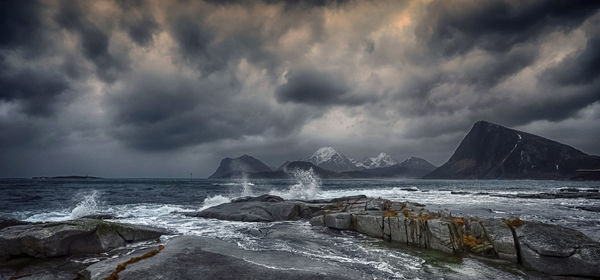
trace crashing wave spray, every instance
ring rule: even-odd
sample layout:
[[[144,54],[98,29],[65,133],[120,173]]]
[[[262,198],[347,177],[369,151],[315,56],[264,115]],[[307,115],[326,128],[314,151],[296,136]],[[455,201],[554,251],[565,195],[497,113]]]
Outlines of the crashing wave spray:
[[[271,191],[270,194],[281,196],[282,198],[289,199],[315,199],[319,192],[320,192],[321,182],[319,178],[315,173],[312,168],[307,170],[295,169],[293,173],[293,177],[297,180],[297,183],[291,186],[289,190],[281,192],[277,191]]]
[[[73,219],[79,218],[99,212],[98,211],[98,201],[100,195],[98,191],[94,190],[91,194],[84,195],[82,199],[71,212],[70,217]]]
[[[215,196],[210,196],[205,198],[201,207],[200,210],[202,210],[215,206],[226,203],[229,203],[231,200],[231,198],[221,195],[213,195]]]
[[[243,177],[241,185],[242,183],[242,191],[241,196],[243,197],[248,196],[252,196],[253,194],[252,195],[251,185],[253,185],[253,184],[248,182],[247,177],[247,176],[244,172]]]

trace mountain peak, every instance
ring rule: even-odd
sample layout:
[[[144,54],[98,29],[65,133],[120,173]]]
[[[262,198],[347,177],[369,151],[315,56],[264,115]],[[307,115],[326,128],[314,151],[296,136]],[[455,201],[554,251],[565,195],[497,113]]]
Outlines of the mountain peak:
[[[310,162],[319,167],[335,171],[345,171],[352,170],[356,169],[355,161],[349,158],[343,154],[338,152],[333,147],[328,146],[320,148],[307,159],[308,162]]]
[[[410,156],[409,158],[399,164],[401,166],[415,168],[427,170],[431,171],[435,169],[436,167],[425,159],[413,156]]]
[[[360,166],[368,169],[377,168],[387,167],[392,166],[398,164],[398,162],[389,155],[387,153],[381,152],[376,156],[365,159],[362,163],[359,163]]]
[[[229,157],[222,159],[217,170],[208,178],[226,178],[243,176],[245,173],[262,172],[268,172],[272,171],[271,168],[259,160],[249,155],[245,154],[237,158],[229,158]]]
[[[333,147],[327,146],[326,147],[322,147],[317,150],[311,157],[312,158],[317,158],[321,160],[319,161],[326,161],[337,155],[341,154],[337,152]]]
[[[472,127],[449,160],[443,165],[425,177],[430,178],[473,179],[552,179],[569,178],[575,174],[577,168],[600,166],[600,159],[586,154],[570,146],[562,144],[552,140],[485,121],[478,121]]]

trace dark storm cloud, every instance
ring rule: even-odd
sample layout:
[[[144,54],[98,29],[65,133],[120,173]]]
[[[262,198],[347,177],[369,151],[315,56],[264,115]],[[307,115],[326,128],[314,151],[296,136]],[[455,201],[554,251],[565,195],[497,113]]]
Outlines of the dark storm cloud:
[[[550,96],[542,100],[535,98],[538,100],[528,100],[524,102],[521,100],[513,100],[509,102],[499,102],[498,107],[502,104],[506,104],[506,109],[502,111],[502,115],[495,115],[494,117],[505,121],[509,125],[524,125],[536,120],[544,120],[556,122],[564,120],[574,116],[582,109],[600,100],[600,83],[579,89],[570,89],[554,90],[548,89],[554,96]]]
[[[4,49],[19,50],[38,51],[42,47],[44,42],[43,23],[42,15],[43,11],[43,5],[37,1],[0,1],[0,48]]]
[[[110,30],[103,30],[86,16],[86,11],[83,6],[87,2],[71,1],[62,1],[55,19],[60,26],[78,35],[79,37],[83,55],[95,64],[96,68],[96,74],[105,81],[110,82],[114,81],[120,73],[128,68],[129,64],[129,60],[126,54],[117,54],[111,53],[109,49],[110,41]]]
[[[445,161],[474,121],[482,119],[538,132],[553,131],[559,140],[571,140],[575,137],[561,135],[554,126],[572,128],[585,152],[600,153],[593,139],[585,137],[587,131],[599,131],[600,49],[598,1],[388,1],[158,1],[154,0],[92,1],[0,1],[0,176],[92,169],[127,176],[172,176],[195,165],[199,173],[207,176],[221,157],[250,153],[276,166],[285,160],[304,158],[321,145],[331,145],[357,158],[384,151],[400,157],[416,155],[438,163]]]
[[[596,1],[577,0],[553,1],[536,1],[518,2],[503,0],[495,0],[491,1],[433,1],[427,8],[426,13],[416,29],[416,33],[430,48],[437,49],[443,54],[449,56],[463,54],[475,48],[480,48],[488,51],[503,52],[511,49],[514,45],[536,39],[541,35],[554,30],[567,31],[578,26],[589,16],[595,13],[600,6],[600,2]]]
[[[363,99],[350,95],[348,86],[340,79],[323,72],[315,70],[301,69],[303,70],[292,71],[287,74],[287,82],[276,89],[276,97],[279,102],[291,102],[301,104],[306,104],[316,106],[343,105],[357,105],[365,101]]]
[[[0,58],[0,101],[11,102],[18,102],[24,112],[32,116],[45,117],[53,114],[55,109],[54,105],[58,100],[59,96],[65,92],[69,87],[69,83],[61,73],[52,72],[51,70],[45,70],[26,68],[18,69],[13,67]]]
[[[17,104],[23,112],[31,116],[42,117],[53,115],[56,103],[61,95],[69,88],[69,83],[63,75],[45,67],[30,66],[18,61],[15,57],[21,57],[25,61],[33,61],[42,60],[42,56],[50,47],[52,43],[47,40],[44,16],[45,6],[36,1],[1,1],[0,6],[0,102],[5,102]]]
[[[597,80],[600,75],[600,32],[596,32],[595,34],[590,34],[584,49],[576,53],[570,55],[562,61],[556,66],[545,71],[542,75],[542,79],[547,82],[564,86],[573,86],[592,83]],[[600,96],[600,94],[596,91],[595,95]]]
[[[306,27],[309,31],[307,44],[299,46],[290,46],[290,48],[297,48],[303,51],[313,43],[318,42],[324,38],[322,32],[324,19],[322,13],[303,2],[299,2],[292,4],[286,3],[285,8],[280,9],[279,3],[272,3],[260,1],[232,1],[225,4],[234,11],[229,15],[224,15],[221,1],[214,2],[208,1],[198,7],[191,5],[183,9],[179,6],[173,7],[173,15],[167,19],[166,23],[169,27],[170,33],[176,41],[182,61],[198,69],[205,75],[224,70],[243,59],[247,60],[260,67],[271,71],[273,76],[278,74],[274,70],[291,57],[278,52],[292,51],[288,49],[278,49],[272,45],[294,29]],[[265,12],[265,5],[269,8],[275,8],[280,14],[274,16]]]
[[[222,69],[226,66],[220,56],[213,56],[210,52],[209,45],[213,38],[212,30],[203,27],[202,17],[193,17],[190,15],[183,15],[174,19],[171,25],[171,31],[173,36],[178,43],[178,46],[181,52],[180,54],[184,60],[195,64],[197,67],[206,72],[213,72]]]
[[[334,5],[339,5],[344,4],[350,2],[347,0],[297,0],[293,1],[287,0],[261,0],[255,2],[264,2],[268,4],[282,4],[288,7],[299,7],[297,6],[306,7],[322,7]],[[241,0],[205,0],[206,2],[214,4],[223,4],[227,5],[236,4],[242,4],[247,3],[253,1]]]
[[[464,83],[481,86],[487,88],[494,86],[515,74],[519,72],[524,68],[535,62],[538,52],[537,48],[530,46],[527,47],[514,48],[505,53],[491,55],[490,59],[482,61],[482,63],[470,69],[459,69],[458,72],[464,75],[461,79]]]
[[[146,46],[152,42],[153,36],[158,33],[160,27],[155,18],[146,1],[142,0],[126,0],[118,2],[122,9],[123,15],[120,20],[120,26],[126,30],[132,40],[141,46]]]
[[[265,104],[236,94],[237,89],[230,87],[233,82],[227,77],[221,80],[200,80],[178,75],[160,75],[149,73],[130,78],[125,85],[111,94],[106,101],[113,114],[113,135],[135,149],[148,150],[169,150],[225,139],[236,139],[240,137],[265,133],[270,133],[275,136],[288,134],[308,119],[310,115],[305,111],[271,108]]]

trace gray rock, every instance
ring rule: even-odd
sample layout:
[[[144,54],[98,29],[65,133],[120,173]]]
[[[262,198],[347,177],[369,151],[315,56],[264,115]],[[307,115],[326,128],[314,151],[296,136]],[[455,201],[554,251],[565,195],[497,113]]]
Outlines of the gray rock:
[[[110,219],[114,219],[118,218],[114,215],[110,214],[90,214],[92,215],[87,215],[80,218],[91,219],[96,219],[101,220]]]
[[[232,200],[233,203],[240,202],[279,202],[284,201],[284,199],[278,196],[265,194],[260,196],[254,197],[250,196],[242,197]]]
[[[318,215],[320,216],[316,216],[310,219],[310,224],[313,226],[325,226],[324,216],[322,215]]]
[[[352,197],[336,199],[303,201],[285,201],[278,197],[266,195],[254,198],[250,197],[240,199],[234,202],[213,207],[195,214],[202,217],[242,221],[261,221],[265,222],[289,220],[310,219],[311,225],[322,226],[342,230],[353,230],[374,237],[418,247],[427,248],[449,253],[470,253],[486,257],[497,258],[517,263],[521,262],[532,269],[555,275],[599,276],[600,264],[600,243],[594,241],[577,231],[553,225],[534,223],[527,223],[520,227],[513,228],[500,219],[457,218],[445,213],[428,211],[423,205],[409,202],[393,202],[379,198]]]
[[[8,218],[0,217],[0,230],[5,228],[8,227],[16,225],[22,225],[29,224],[31,223],[17,220],[10,218]]]
[[[455,253],[461,250],[460,240],[461,236],[459,237],[460,231],[456,229],[454,225],[448,221],[440,219],[434,219],[426,221],[427,225],[426,226],[429,236],[428,243],[429,241],[428,248],[441,251],[448,253]]]
[[[164,230],[143,226],[115,223],[91,219],[79,219],[69,221],[38,224],[22,225],[11,226],[0,230],[0,257],[25,256],[40,258],[66,256],[97,253],[103,252],[126,245],[127,243],[155,239],[168,232]]]
[[[334,214],[328,214],[324,216],[324,223],[326,227],[342,230],[348,230],[352,229],[352,215],[348,213],[338,213]]]
[[[280,251],[250,251],[242,250],[234,244],[215,239],[193,236],[175,237],[167,243],[162,251],[152,257],[127,265],[126,269],[119,273],[119,279],[356,279],[363,278],[361,272],[350,270],[334,264],[312,259],[308,257]],[[141,255],[148,250],[118,258],[99,262],[88,267],[80,273],[83,279],[103,279],[111,274],[117,266],[132,257]]]
[[[516,263],[518,262],[518,254],[514,239],[513,234],[511,229],[506,223],[499,219],[485,219],[479,222],[483,226],[489,240],[491,242],[498,257]]]
[[[285,201],[280,197],[269,195],[264,195],[257,197],[249,197],[236,200],[230,203],[227,203],[212,207],[196,213],[186,214],[193,216],[207,218],[212,218],[226,220],[252,222],[267,222],[289,220],[297,220],[303,218],[311,218],[318,209],[308,207],[305,203],[298,201]]]
[[[371,199],[366,202],[365,210],[372,210],[379,211],[384,210],[384,204],[390,200],[380,199]]]
[[[527,267],[553,275],[566,275],[596,277],[600,277],[600,243],[594,241],[580,232],[575,230],[555,225],[551,225],[535,222],[527,222],[523,226],[514,228],[519,242],[522,263]]]
[[[381,238],[383,237],[383,219],[381,215],[377,216],[364,214],[366,215],[353,215],[354,223],[354,230],[361,233],[374,237]]]

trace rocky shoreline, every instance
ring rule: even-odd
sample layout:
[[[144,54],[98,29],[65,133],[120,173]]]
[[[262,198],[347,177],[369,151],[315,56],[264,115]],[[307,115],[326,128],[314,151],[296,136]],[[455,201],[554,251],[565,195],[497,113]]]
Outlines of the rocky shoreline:
[[[276,251],[264,252],[244,250],[229,242],[199,236],[176,236],[163,229],[100,220],[109,217],[99,216],[62,222],[40,223],[29,223],[8,219],[0,219],[0,279],[163,279],[167,277],[181,279],[198,279],[199,275],[213,279],[276,279],[286,278],[305,279],[364,279],[367,275],[302,255]],[[245,197],[197,212],[182,213],[188,216],[247,222],[268,222],[306,220],[315,227],[354,231],[394,243],[461,256],[468,256],[509,263],[550,276],[600,277],[600,244],[578,231],[560,226],[512,218],[506,219],[479,219],[475,217],[456,217],[449,213],[428,211],[423,204],[357,196],[316,200],[285,200],[276,196],[264,195],[257,197]],[[96,263],[69,263],[71,257],[104,254]],[[171,236],[164,246],[159,247],[159,238],[164,235]],[[151,241],[145,246],[130,248],[124,247],[144,241]]]
[[[369,198],[365,196],[356,196],[324,200],[310,200],[306,201],[292,200],[287,201],[275,196],[263,195],[264,196],[242,198],[227,204],[222,204],[190,215],[200,217],[239,221],[272,221],[309,219],[312,226],[321,226],[341,230],[351,230],[393,242],[460,255],[471,254],[486,258],[504,260],[520,264],[529,269],[551,275],[593,277],[600,277],[600,244],[578,231],[557,225],[523,221],[517,217],[510,219],[479,219],[475,217],[454,217],[448,213],[428,211],[423,204],[407,202],[399,202],[378,198]]]

